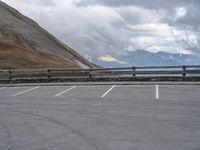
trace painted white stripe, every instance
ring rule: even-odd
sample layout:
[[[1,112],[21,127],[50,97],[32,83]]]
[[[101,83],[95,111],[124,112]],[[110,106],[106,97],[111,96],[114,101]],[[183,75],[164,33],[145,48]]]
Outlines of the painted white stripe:
[[[117,86],[113,85],[112,87],[101,96],[101,98],[104,98],[110,91],[111,93],[111,89],[112,90]]]
[[[77,87],[75,86],[72,87],[66,90],[61,92],[62,93],[59,93],[53,97],[58,97],[65,93],[66,93],[71,90]]]
[[[156,99],[159,99],[159,85],[156,85]]]
[[[39,86],[32,88],[18,93],[11,95],[14,96],[15,96],[26,93],[27,92],[34,90],[39,88],[41,86]]]
[[[5,87],[0,87],[0,90],[5,89]]]

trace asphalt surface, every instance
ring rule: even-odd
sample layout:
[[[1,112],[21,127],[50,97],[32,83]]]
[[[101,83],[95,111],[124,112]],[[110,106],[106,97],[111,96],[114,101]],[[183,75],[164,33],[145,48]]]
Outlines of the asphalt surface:
[[[35,85],[11,87],[0,87],[0,150],[200,150],[200,85],[142,85],[114,85],[99,85],[41,86]]]

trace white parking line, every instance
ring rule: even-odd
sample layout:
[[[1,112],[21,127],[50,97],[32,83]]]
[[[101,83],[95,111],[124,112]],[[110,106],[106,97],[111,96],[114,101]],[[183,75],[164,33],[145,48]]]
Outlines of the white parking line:
[[[0,91],[1,90],[5,89],[5,87],[0,87]]]
[[[110,91],[116,87],[114,84],[112,87],[101,96],[101,98],[104,98]]]
[[[159,85],[156,85],[156,99],[159,99]]]
[[[34,90],[39,88],[41,86],[39,86],[32,88],[18,93],[12,95],[13,97],[27,92]]]
[[[62,93],[59,93],[53,97],[57,97],[60,96],[65,93],[77,87],[75,86],[72,87],[66,90],[61,92]]]

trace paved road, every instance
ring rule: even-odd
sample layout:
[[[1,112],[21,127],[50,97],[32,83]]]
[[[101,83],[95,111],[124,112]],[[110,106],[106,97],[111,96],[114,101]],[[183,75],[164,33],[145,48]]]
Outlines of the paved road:
[[[0,150],[200,150],[200,85],[116,85],[90,85],[86,86],[82,85],[60,86],[40,86],[36,85],[32,86],[8,87],[0,87]]]

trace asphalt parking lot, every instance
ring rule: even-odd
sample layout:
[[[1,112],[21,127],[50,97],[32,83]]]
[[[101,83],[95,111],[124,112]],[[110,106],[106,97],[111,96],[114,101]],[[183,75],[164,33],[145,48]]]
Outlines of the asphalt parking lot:
[[[8,87],[0,87],[0,150],[200,150],[200,85],[116,85],[95,85],[45,86],[40,86],[36,85],[30,86]]]

